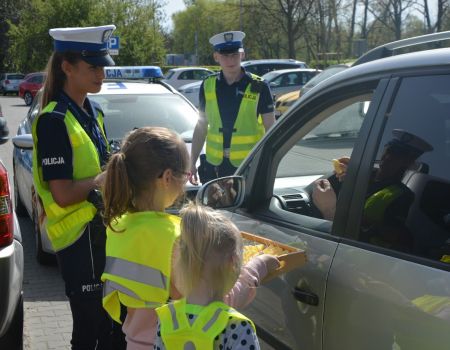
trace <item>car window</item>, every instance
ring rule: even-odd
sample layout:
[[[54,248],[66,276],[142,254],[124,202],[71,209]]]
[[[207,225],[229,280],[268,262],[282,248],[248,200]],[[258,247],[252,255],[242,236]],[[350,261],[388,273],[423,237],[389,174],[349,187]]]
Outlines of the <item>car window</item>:
[[[178,76],[178,80],[190,80],[194,79],[193,76],[193,71],[189,70],[190,71],[185,71],[179,74],[181,75]]]
[[[450,74],[429,76],[409,77],[402,79],[390,111],[377,152],[374,158],[372,176],[369,182],[360,227],[359,240],[386,248],[408,253],[438,261],[450,256],[450,87]]]
[[[14,80],[20,80],[24,78],[24,75],[18,74],[9,74],[7,77],[7,79]]]
[[[175,131],[181,135],[186,140],[190,140],[199,115],[181,96],[174,94],[161,94],[143,95],[92,95],[88,97],[100,104],[105,115],[105,128],[109,139],[122,139],[127,132],[136,128],[147,126],[156,126],[165,127]]]
[[[357,139],[372,97],[372,92],[366,94],[345,98],[322,111],[312,118],[308,125],[291,139],[285,141],[289,144],[293,144],[282,157],[277,169],[273,193],[278,194],[284,204],[283,209],[299,214],[321,218],[324,216],[311,205],[312,201],[311,195],[314,181],[322,177],[331,177],[333,173],[333,160],[345,155],[350,156]],[[298,200],[306,197],[306,201]]]
[[[211,74],[209,71],[203,70],[196,70],[194,71],[193,72],[193,79],[199,80],[203,80],[204,79]]]
[[[165,77],[165,79],[169,79],[173,76],[175,72],[173,70],[169,70]]]

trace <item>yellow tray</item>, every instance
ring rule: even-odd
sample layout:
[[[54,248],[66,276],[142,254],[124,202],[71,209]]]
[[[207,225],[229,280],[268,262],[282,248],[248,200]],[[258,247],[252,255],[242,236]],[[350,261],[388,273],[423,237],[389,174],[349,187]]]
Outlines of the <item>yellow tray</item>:
[[[280,267],[270,273],[263,279],[262,283],[269,281],[275,277],[292,270],[305,264],[307,260],[305,251],[301,249],[286,245],[279,242],[275,241],[259,236],[245,232],[241,232],[243,239],[268,246],[270,245],[277,246],[290,253],[288,253],[277,256],[277,257],[280,262]]]

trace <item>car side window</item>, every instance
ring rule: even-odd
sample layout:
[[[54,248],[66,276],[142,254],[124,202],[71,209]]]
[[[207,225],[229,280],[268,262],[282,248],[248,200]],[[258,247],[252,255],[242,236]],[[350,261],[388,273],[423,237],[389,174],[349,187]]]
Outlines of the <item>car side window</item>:
[[[298,132],[294,135],[294,139],[287,140],[292,146],[283,156],[278,166],[275,179],[273,193],[280,201],[284,210],[299,214],[323,219],[325,217],[313,203],[313,190],[316,180],[323,179],[328,179],[333,187],[338,180],[334,176],[333,159],[350,156],[367,112],[372,98],[372,91],[367,91],[367,93],[351,97],[346,97],[318,113]]]
[[[206,78],[210,73],[208,71],[202,70],[197,70],[193,72],[195,73],[194,74],[193,79],[200,80],[202,80]]]
[[[178,80],[190,80],[194,79],[193,75],[193,71],[184,71],[186,72],[182,72],[178,77]]]
[[[450,263],[450,94],[450,75],[412,76],[403,78],[393,101],[384,129],[373,164],[372,176],[369,182],[360,227],[359,240],[382,247],[444,262]]]

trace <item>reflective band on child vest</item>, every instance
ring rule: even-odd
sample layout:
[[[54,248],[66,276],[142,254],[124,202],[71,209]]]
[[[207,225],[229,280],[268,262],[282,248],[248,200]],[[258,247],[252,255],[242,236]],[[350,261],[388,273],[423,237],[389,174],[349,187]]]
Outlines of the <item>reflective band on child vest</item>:
[[[213,350],[214,340],[225,328],[230,320],[230,316],[236,319],[248,322],[255,331],[254,323],[243,315],[222,302],[214,302],[204,307],[186,304],[186,299],[181,299],[163,306],[155,310],[159,316],[160,322],[161,337],[166,348],[172,350]],[[192,307],[201,310],[191,326],[186,315]]]
[[[38,140],[36,130],[38,121],[41,115],[47,113],[51,114],[57,107],[61,107],[58,102],[52,101],[42,110],[41,114],[36,117],[32,125],[32,133],[34,146],[33,151],[33,178],[36,189],[43,204],[46,216],[46,228],[48,236],[54,250],[58,251],[71,245],[76,242],[83,232],[87,224],[92,220],[95,215],[97,210],[93,204],[85,200],[81,202],[62,208],[54,200],[49,188],[49,183],[43,180],[42,169],[42,164],[38,162],[37,151]],[[72,150],[73,180],[80,180],[90,178],[97,175],[101,172],[99,156],[95,145],[83,128],[67,107],[63,106],[66,111],[62,119],[66,127]],[[104,137],[106,138],[103,132],[103,116],[99,111],[97,121]]]
[[[106,263],[104,272],[101,278],[104,282],[103,291],[103,306],[113,319],[120,323],[120,304],[133,308],[157,308],[168,301],[170,289],[170,280],[172,264],[172,252],[175,241],[179,235],[180,223],[180,217],[160,212],[138,212],[136,213],[126,213],[111,224],[117,233],[107,227],[106,256]]]
[[[249,83],[246,89],[240,105],[237,117],[233,127],[234,131],[231,136],[230,155],[230,162],[237,168],[261,138],[264,134],[265,130],[263,125],[261,116],[257,117],[257,110],[260,93],[251,91],[251,83]],[[204,80],[205,106],[205,112],[208,122],[208,128],[206,142],[206,158],[209,163],[213,165],[221,165],[223,158],[223,139],[222,122],[219,110],[216,93],[216,86],[217,76],[211,76]],[[252,74],[252,79],[257,80],[262,79]]]

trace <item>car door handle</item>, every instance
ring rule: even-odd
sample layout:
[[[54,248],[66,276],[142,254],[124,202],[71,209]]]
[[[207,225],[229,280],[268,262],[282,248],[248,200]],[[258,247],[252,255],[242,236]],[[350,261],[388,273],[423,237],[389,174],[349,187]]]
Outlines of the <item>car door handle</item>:
[[[296,287],[291,290],[294,297],[299,301],[310,305],[317,306],[319,302],[319,300],[318,296],[314,293],[300,289]]]

